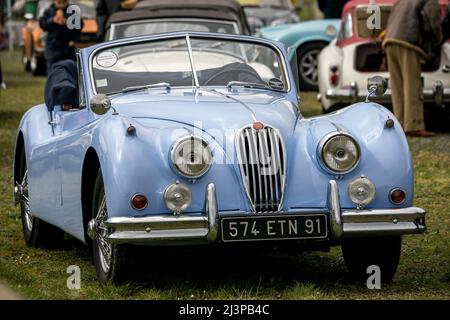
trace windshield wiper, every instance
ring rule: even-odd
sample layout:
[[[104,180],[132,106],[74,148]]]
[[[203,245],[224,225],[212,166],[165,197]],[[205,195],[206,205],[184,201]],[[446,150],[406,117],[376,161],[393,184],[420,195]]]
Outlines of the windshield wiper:
[[[168,90],[171,88],[170,83],[165,82],[161,82],[161,83],[150,84],[146,85],[132,86],[124,88],[120,91],[123,93],[141,90],[145,89],[149,89],[154,88],[164,87]]]
[[[230,89],[230,88],[235,87],[254,88],[266,89],[270,89],[270,87],[265,84],[259,83],[248,82],[234,81],[229,81],[226,87]]]

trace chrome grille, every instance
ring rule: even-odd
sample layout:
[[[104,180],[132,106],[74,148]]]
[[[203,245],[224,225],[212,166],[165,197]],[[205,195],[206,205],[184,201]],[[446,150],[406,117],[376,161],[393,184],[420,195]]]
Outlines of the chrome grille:
[[[246,192],[254,212],[275,212],[280,210],[282,205],[286,173],[284,144],[277,130],[270,127],[266,127],[260,130],[255,130],[252,126],[248,126],[241,129],[236,136],[236,147],[241,174]]]

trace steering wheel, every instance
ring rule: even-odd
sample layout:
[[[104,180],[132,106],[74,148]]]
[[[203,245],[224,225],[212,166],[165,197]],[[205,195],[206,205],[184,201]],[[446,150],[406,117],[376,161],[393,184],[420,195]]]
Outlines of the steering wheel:
[[[220,84],[225,84],[231,81],[236,81],[249,82],[265,84],[265,83],[261,78],[257,72],[253,70],[245,69],[235,67],[220,71],[213,75],[204,82],[203,85],[206,86],[218,78],[223,77],[225,81],[220,81]],[[246,76],[243,80],[242,75]],[[238,77],[235,76],[238,75]]]

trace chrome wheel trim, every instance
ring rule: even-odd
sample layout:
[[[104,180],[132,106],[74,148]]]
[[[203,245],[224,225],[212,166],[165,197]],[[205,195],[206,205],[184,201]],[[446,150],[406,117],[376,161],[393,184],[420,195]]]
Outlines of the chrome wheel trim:
[[[25,226],[27,230],[31,232],[33,228],[33,217],[30,212],[29,200],[28,191],[28,170],[26,170],[23,178],[21,183],[20,184],[20,203],[21,203],[24,214],[25,220]]]
[[[314,86],[318,86],[318,57],[320,53],[320,49],[314,49],[306,52],[302,57],[299,63],[299,67],[300,73],[303,79],[309,84]]]
[[[103,195],[101,203],[98,210],[97,215],[95,219],[97,237],[96,240],[99,254],[100,262],[103,271],[106,275],[109,272],[111,264],[111,259],[112,245],[107,242],[106,238],[108,233],[108,229],[105,223],[108,217],[106,205],[106,197],[107,196]]]

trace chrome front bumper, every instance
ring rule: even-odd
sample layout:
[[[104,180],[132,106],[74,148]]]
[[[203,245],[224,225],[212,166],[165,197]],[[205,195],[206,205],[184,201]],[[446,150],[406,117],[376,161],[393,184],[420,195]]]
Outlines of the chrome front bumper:
[[[347,103],[349,104],[364,101],[368,94],[368,89],[359,89],[357,83],[353,82],[350,86],[342,88],[327,89],[325,96],[326,98],[335,102],[343,103]],[[443,107],[444,104],[450,102],[450,88],[444,88],[442,81],[436,81],[433,88],[427,88],[423,89],[424,103],[433,103],[437,107]],[[391,89],[388,89],[384,95],[380,97],[373,97],[368,98],[372,101],[382,104],[391,103],[392,95]],[[318,98],[320,101],[321,97],[319,94]]]
[[[215,186],[212,182],[208,185],[205,197],[205,214],[193,216],[185,215],[165,215],[136,218],[122,217],[113,217],[108,219],[106,225],[113,231],[107,236],[107,240],[113,243],[160,244],[185,243],[189,244],[202,243],[212,243],[219,240],[219,215],[217,205]],[[339,191],[336,181],[330,180],[328,188],[328,201],[327,208],[331,229],[330,239],[339,240],[340,238],[353,237],[378,236],[422,233],[426,230],[425,219],[425,210],[414,207],[395,209],[363,210],[341,210],[339,198]],[[293,215],[296,212],[288,212]]]

